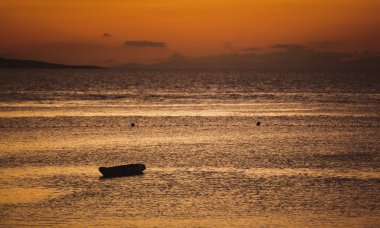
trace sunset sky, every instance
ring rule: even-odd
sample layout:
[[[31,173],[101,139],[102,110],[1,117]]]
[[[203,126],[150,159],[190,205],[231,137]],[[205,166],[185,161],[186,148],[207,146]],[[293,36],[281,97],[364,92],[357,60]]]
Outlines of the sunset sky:
[[[240,52],[250,48],[257,48],[263,51],[274,44],[299,44],[315,48],[336,51],[380,51],[380,0],[374,0],[206,0],[199,1],[191,0],[31,0],[0,0],[0,56],[24,59],[32,59],[63,63],[76,64],[114,65],[133,61],[147,63],[159,61],[177,52],[187,56],[198,56]]]

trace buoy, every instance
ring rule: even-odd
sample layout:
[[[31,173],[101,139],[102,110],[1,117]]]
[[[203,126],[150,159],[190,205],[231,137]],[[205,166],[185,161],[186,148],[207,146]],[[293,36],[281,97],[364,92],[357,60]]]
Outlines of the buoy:
[[[256,126],[260,126],[261,124],[261,122],[257,122],[256,125]]]
[[[137,125],[135,123],[131,123],[131,127],[135,127]]]

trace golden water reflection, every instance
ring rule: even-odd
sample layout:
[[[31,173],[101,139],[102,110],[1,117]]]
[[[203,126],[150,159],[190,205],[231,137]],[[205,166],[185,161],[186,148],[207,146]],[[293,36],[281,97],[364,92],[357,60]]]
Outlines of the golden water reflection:
[[[55,189],[39,188],[0,188],[0,204],[16,204],[31,203],[35,203],[42,200],[45,200],[60,196],[66,194],[64,191],[60,191]]]

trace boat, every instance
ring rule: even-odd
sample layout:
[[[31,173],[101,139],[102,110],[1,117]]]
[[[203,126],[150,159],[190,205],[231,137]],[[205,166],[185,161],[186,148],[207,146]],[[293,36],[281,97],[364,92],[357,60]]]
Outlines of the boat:
[[[146,168],[147,167],[143,164],[127,164],[129,165],[124,165],[108,167],[100,167],[99,170],[102,173],[103,177],[115,177],[126,176],[141,175]]]

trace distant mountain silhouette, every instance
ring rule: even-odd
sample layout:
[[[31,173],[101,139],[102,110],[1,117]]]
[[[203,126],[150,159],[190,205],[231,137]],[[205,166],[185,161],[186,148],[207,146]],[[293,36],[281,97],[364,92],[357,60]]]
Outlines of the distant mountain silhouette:
[[[51,63],[39,61],[29,60],[8,59],[0,57],[0,70],[1,68],[14,69],[101,69],[102,67],[87,65],[68,65]]]
[[[370,57],[364,57],[349,61],[345,62],[347,66],[346,67],[350,69],[365,69],[380,70],[380,56],[374,56]]]
[[[172,55],[167,59],[155,64],[145,64],[131,63],[118,66],[119,69],[132,70],[222,70],[310,70],[380,70],[380,56],[376,54],[371,54],[371,56],[354,56],[356,54],[335,52],[320,51],[298,45],[273,45],[275,51],[259,54],[254,52],[244,53],[234,53],[221,55],[198,57],[185,57],[177,53]]]

